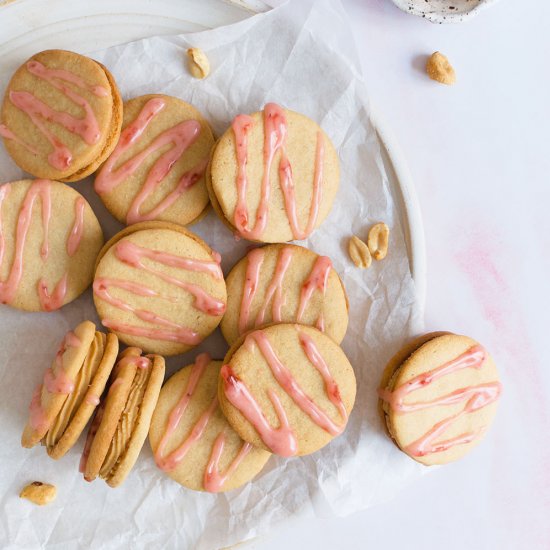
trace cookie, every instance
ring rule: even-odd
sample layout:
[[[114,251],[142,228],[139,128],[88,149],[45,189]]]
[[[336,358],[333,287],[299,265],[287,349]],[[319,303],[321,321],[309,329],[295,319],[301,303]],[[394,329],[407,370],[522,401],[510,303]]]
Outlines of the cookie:
[[[118,350],[118,341],[115,335],[97,332],[94,323],[86,321],[67,333],[61,343],[52,365],[45,373],[42,384],[35,390],[30,407],[30,416],[23,432],[21,442],[23,447],[31,447],[42,441],[51,457],[57,459],[61,457],[75,444],[97,406],[115,362]]]
[[[227,342],[231,345],[241,335],[249,330],[266,324],[295,322],[317,327],[338,343],[344,338],[348,323],[348,305],[344,286],[328,257],[320,256],[305,248],[296,245],[284,244],[273,244],[250,250],[233,268],[226,278],[228,299],[226,313],[221,323],[221,330]]]
[[[330,338],[315,328],[296,324],[278,324],[250,332],[235,343],[226,356],[220,374],[218,393],[221,408],[229,423],[243,440],[264,449],[285,457],[310,454],[321,448],[344,431],[355,400],[356,384],[353,369],[341,348]]]
[[[58,309],[78,297],[91,284],[96,257],[103,244],[103,235],[99,222],[87,201],[75,190],[60,182],[45,180],[21,180],[0,185],[0,302],[27,311],[50,311]]]
[[[150,425],[149,438],[157,466],[173,479],[185,487],[199,491],[220,492],[237,488],[250,480],[261,470],[269,458],[270,453],[244,442],[230,426],[220,410],[217,397],[218,379],[222,361],[212,361],[208,354],[201,354],[196,359],[195,363],[178,371],[164,384]]]
[[[0,135],[9,154],[19,167],[36,177],[68,181],[77,181],[94,172],[113,150],[119,137],[122,121],[122,101],[114,79],[105,67],[91,59],[73,52],[61,50],[47,50],[31,56],[13,75],[6,90],[0,114]]]
[[[209,125],[198,110],[178,98],[157,94],[137,97],[124,103],[123,129],[118,144],[97,175],[94,187],[107,208],[120,222],[128,225],[143,221],[162,220],[184,225],[192,223],[198,219],[210,203],[205,183],[205,172],[214,139]]]
[[[171,355],[182,353],[197,345],[217,327],[225,311],[227,298],[225,284],[218,254],[214,252],[198,237],[180,225],[176,227],[166,222],[143,222],[124,231],[122,237],[115,235],[100,254],[93,285],[95,305],[103,325],[114,332],[126,344],[139,347],[147,352]]]
[[[147,436],[152,415],[158,398],[165,372],[165,363],[162,357],[155,355],[141,356],[141,349],[130,347],[121,353],[111,377],[110,385],[97,410],[89,429],[79,468],[87,481],[92,481],[99,476],[111,487],[117,487],[123,482],[135,463]]]
[[[339,184],[339,165],[337,153],[329,138],[316,123],[304,115],[285,109],[274,103],[268,103],[262,112],[236,116],[231,127],[221,137],[214,148],[207,174],[207,184],[211,201],[215,210],[224,222],[243,238],[254,241],[270,243],[305,239],[320,225],[330,212]]]
[[[390,360],[384,372],[379,391],[380,405],[388,432],[399,448],[413,459],[426,465],[443,464],[459,459],[479,443],[495,416],[498,401],[502,388],[493,359],[479,343],[469,337],[446,333],[432,333],[416,339]]]

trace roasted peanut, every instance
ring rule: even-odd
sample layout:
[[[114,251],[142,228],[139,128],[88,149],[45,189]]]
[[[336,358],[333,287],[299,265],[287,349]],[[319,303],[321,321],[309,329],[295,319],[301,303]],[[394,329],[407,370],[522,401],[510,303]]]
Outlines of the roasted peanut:
[[[429,58],[426,65],[426,72],[431,79],[450,86],[456,82],[456,77],[454,69],[450,63],[446,56],[436,51]]]
[[[368,245],[356,236],[352,236],[349,241],[348,246],[348,253],[353,263],[358,267],[362,269],[367,268],[371,265],[372,260]]]
[[[369,231],[367,240],[368,248],[372,256],[376,260],[381,260],[385,258],[388,252],[389,236],[389,228],[385,223],[380,222],[372,226]]]
[[[57,490],[55,486],[50,484],[34,481],[23,488],[19,496],[28,500],[40,506],[45,505],[51,502],[56,498]]]
[[[205,53],[199,48],[189,48],[187,51],[189,67],[189,70],[193,77],[200,79],[207,77],[210,72],[210,64],[208,59]]]

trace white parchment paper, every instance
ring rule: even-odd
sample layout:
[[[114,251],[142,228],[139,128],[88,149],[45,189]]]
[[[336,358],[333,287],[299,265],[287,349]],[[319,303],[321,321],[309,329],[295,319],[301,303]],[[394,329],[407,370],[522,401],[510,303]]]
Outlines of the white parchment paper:
[[[113,490],[100,480],[88,485],[77,472],[82,441],[58,462],[51,460],[42,448],[22,449],[19,442],[32,392],[44,373],[64,332],[86,318],[97,320],[90,291],[55,314],[25,314],[7,307],[0,307],[0,368],[2,444],[0,448],[1,547],[20,548],[219,548],[266,533],[279,522],[303,515],[346,515],[391,497],[403,484],[420,474],[422,468],[397,451],[383,433],[376,410],[376,387],[385,361],[408,336],[420,328],[421,320],[396,197],[386,174],[380,152],[380,142],[371,123],[365,89],[357,68],[351,32],[340,4],[327,0],[294,2],[232,26],[191,35],[157,37],[92,53],[114,73],[125,99],[154,91],[177,96],[197,106],[208,118],[219,136],[236,114],[256,111],[272,100],[316,119],[336,144],[341,160],[341,187],[332,214],[304,245],[331,257],[346,286],[350,301],[350,326],[343,346],[354,367],[358,384],[357,400],[346,433],[312,456],[287,460],[275,457],[252,483],[224,495],[201,494],[183,488],[157,471],[147,442],[124,486]],[[365,238],[369,225],[382,219],[392,228],[389,257],[365,271],[355,268],[347,257],[346,246],[351,233]],[[225,273],[242,256],[249,242],[237,242],[212,212],[193,229],[222,254]],[[25,483],[36,479],[56,484],[59,498],[46,508],[38,508],[17,497]],[[186,48],[199,45],[211,59],[212,73],[204,82],[191,78],[186,69]],[[94,195],[90,179],[73,185],[91,201],[108,238],[121,228]],[[169,360],[169,373],[191,362],[198,351],[206,349],[221,359],[226,348],[218,332],[192,353]],[[11,181],[23,175],[0,148],[0,181]],[[0,74],[2,93],[11,75]]]

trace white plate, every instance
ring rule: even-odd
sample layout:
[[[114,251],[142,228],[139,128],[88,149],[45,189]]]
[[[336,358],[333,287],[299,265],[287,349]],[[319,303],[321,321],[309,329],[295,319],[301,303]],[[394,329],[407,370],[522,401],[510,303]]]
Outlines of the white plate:
[[[41,50],[52,48],[64,48],[84,53],[151,36],[204,30],[236,22],[259,12],[269,10],[269,5],[261,0],[235,0],[225,2],[221,0],[156,0],[152,2],[145,0],[96,0],[92,2],[81,0],[49,0],[46,11],[42,0],[0,0],[0,72],[13,72],[24,59]],[[425,302],[426,278],[426,261],[424,237],[421,215],[414,187],[406,163],[395,139],[382,121],[382,117],[374,109],[373,120],[381,140],[388,176],[400,202],[402,223],[406,236],[412,275],[416,285],[418,302],[422,308]]]

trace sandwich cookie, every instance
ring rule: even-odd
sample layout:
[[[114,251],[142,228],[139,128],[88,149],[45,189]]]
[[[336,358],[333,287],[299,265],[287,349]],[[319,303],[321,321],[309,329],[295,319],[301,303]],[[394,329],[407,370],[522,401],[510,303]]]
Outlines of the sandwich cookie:
[[[21,441],[23,447],[31,447],[42,441],[51,457],[57,459],[61,457],[75,444],[97,406],[115,362],[118,351],[118,341],[115,335],[97,332],[94,323],[85,321],[66,334],[60,346],[52,365],[44,374],[43,383],[35,390],[30,407],[30,417],[24,429]]]
[[[183,227],[165,222],[145,222],[130,227],[113,237],[100,253],[93,286],[95,305],[103,325],[114,332],[126,344],[139,347],[147,352],[171,355],[182,353],[197,345],[217,327],[225,311],[227,298],[224,278],[220,266],[221,258],[198,237]]]
[[[173,479],[187,488],[212,492],[226,491],[239,487],[253,478],[263,467],[271,454],[243,441],[230,426],[220,410],[217,394],[219,373],[223,362],[211,360],[208,354],[201,354],[196,359],[195,363],[178,371],[163,385],[149,431],[149,438],[157,466]]]
[[[296,324],[278,324],[250,332],[235,343],[226,356],[220,374],[218,393],[221,408],[229,423],[243,440],[264,449],[285,457],[310,454],[321,448],[344,431],[355,400],[356,384],[353,369],[341,348],[330,338],[315,328]]]
[[[109,486],[116,487],[122,483],[135,463],[147,436],[152,415],[158,398],[165,372],[165,362],[161,356],[154,355],[142,356],[140,349],[131,347],[121,353],[111,377],[111,381],[107,393],[103,398],[90,426],[80,464],[80,471],[87,481],[92,481],[99,476],[104,479]]]
[[[337,154],[329,138],[315,122],[303,115],[283,108],[274,103],[268,103],[262,112],[257,112],[251,115],[237,115],[231,126],[220,138],[213,151],[207,174],[207,184],[211,201],[215,210],[226,225],[243,238],[254,241],[270,243],[305,239],[320,225],[330,212],[339,184],[339,163]]]
[[[325,333],[338,343],[344,338],[348,323],[348,304],[344,286],[328,257],[320,256],[303,247],[287,244],[272,244],[250,250],[233,268],[226,279],[228,299],[226,313],[221,323],[221,329],[225,338],[230,345],[248,330],[267,324],[295,322],[316,327]]]
[[[24,63],[13,75],[7,87],[0,114],[0,133],[9,154],[19,167],[37,177],[67,181],[77,181],[94,172],[113,150],[119,137],[122,121],[122,101],[113,77],[102,65],[87,57],[69,51],[59,50],[48,50],[36,54]]]
[[[0,302],[27,311],[50,311],[58,309],[78,297],[92,282],[95,259],[103,244],[103,235],[99,222],[87,201],[76,191],[63,183],[47,180],[23,180],[0,185]]]
[[[385,369],[378,393],[380,399],[379,403],[389,434],[400,449],[415,460],[426,465],[443,464],[459,459],[479,443],[493,420],[502,388],[493,359],[479,343],[469,337],[446,333],[431,333],[415,339],[393,357]]]
[[[123,129],[118,144],[97,175],[95,181],[95,189],[108,209],[120,222],[128,225],[143,221],[160,220],[186,225],[196,221],[210,204],[205,183],[205,172],[214,139],[209,125],[197,109],[177,98],[159,94],[136,97],[124,103]]]

